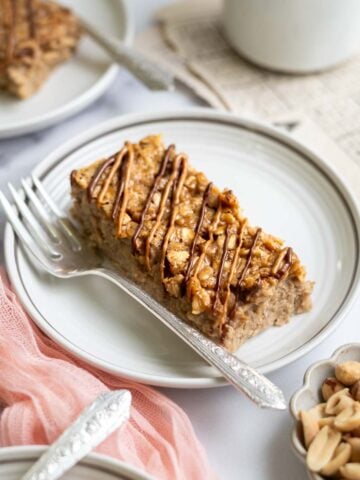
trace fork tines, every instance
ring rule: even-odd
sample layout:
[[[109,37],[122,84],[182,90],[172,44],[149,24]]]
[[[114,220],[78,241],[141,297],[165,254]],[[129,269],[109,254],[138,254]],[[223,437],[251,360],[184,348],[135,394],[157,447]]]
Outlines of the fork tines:
[[[32,253],[42,264],[48,271],[52,270],[54,266],[52,262],[60,259],[72,252],[72,254],[81,250],[82,245],[74,227],[70,221],[49,195],[38,178],[33,175],[30,179],[21,179],[22,188],[17,191],[10,182],[8,186],[16,208],[13,207],[6,198],[4,194],[0,191],[0,202],[4,209],[7,219],[13,228],[21,242],[25,244]]]

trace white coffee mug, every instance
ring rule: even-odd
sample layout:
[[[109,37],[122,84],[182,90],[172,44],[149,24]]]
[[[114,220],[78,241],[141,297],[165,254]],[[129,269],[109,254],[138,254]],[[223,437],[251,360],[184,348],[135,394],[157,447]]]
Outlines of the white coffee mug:
[[[314,72],[329,68],[355,55],[360,49],[360,0],[224,0],[223,22],[225,34],[230,44],[242,55],[249,60],[261,66],[271,69],[294,73],[303,73]]]

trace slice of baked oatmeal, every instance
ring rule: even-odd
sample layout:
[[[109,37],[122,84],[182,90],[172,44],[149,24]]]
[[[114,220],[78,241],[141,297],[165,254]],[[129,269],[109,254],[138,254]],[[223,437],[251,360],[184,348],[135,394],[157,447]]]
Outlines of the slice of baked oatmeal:
[[[108,158],[99,160],[89,166],[72,172],[71,181],[74,215],[81,225],[87,241],[101,251],[124,273],[176,314],[231,351],[236,350],[245,340],[272,325],[283,325],[293,315],[308,311],[311,307],[310,295],[314,284],[306,280],[305,270],[294,251],[279,239],[266,233],[259,228],[251,226],[241,212],[235,195],[229,190],[221,191],[190,165],[186,154],[177,153],[173,145],[165,148],[160,136],[150,136],[135,144],[127,142],[121,150]]]
[[[7,90],[16,96],[23,99],[30,96],[39,89],[55,66],[69,58],[73,53],[79,41],[81,31],[78,21],[68,9],[53,2],[44,0],[0,0],[0,87]]]

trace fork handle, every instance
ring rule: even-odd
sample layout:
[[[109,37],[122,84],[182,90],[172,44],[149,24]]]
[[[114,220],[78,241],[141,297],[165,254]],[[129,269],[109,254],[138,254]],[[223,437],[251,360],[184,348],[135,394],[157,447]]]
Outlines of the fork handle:
[[[99,395],[90,406],[85,409],[82,413],[60,436],[45,452],[26,473],[22,476],[20,480],[57,480],[67,471],[111,434],[112,432],[126,422],[130,415],[131,395],[128,390],[114,390],[116,391],[105,392]]]
[[[160,67],[132,48],[125,45],[119,41],[109,38],[96,28],[88,23],[84,19],[80,19],[83,28],[92,39],[96,41],[117,63],[124,66],[145,85],[152,90],[171,90],[174,86],[174,79],[172,75]]]
[[[103,268],[99,268],[92,272],[102,276],[108,279],[117,285],[139,303],[152,313],[176,334],[211,365],[219,371],[226,379],[231,384],[236,388],[244,393],[260,407],[270,408],[282,410],[286,408],[286,403],[282,391],[263,375],[220,346],[216,344],[196,329],[186,323],[170,312],[137,286],[113,271]]]

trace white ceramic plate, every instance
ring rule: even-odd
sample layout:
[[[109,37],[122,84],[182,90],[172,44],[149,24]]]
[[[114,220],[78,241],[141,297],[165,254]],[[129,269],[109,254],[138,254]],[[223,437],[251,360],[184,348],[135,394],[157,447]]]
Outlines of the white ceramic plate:
[[[45,159],[35,170],[57,202],[65,208],[69,206],[69,173],[74,168],[83,166],[118,149],[126,139],[137,140],[150,133],[163,132],[166,143],[175,142],[180,150],[188,152],[193,165],[203,171],[221,187],[231,187],[238,196],[245,211],[252,222],[281,237],[296,250],[307,267],[309,278],[316,281],[313,310],[308,314],[296,317],[287,326],[270,329],[247,342],[237,353],[240,357],[263,372],[274,370],[301,356],[321,341],[341,320],[349,309],[359,285],[359,244],[360,216],[350,193],[338,177],[318,158],[286,136],[269,127],[233,116],[204,110],[192,110],[185,112],[134,115],[115,119],[78,137]],[[5,240],[5,252],[8,272],[22,302],[36,322],[49,336],[79,357],[105,370],[146,383],[182,387],[220,386],[224,381],[169,330],[107,280],[92,277],[69,280],[59,280],[35,269],[20,249],[8,225]]]
[[[80,43],[78,51],[73,58],[56,68],[39,91],[27,100],[19,100],[5,92],[0,91],[0,138],[5,138],[35,131],[52,125],[86,107],[104,93],[117,74],[118,67],[112,63],[108,56],[90,39],[84,35]],[[125,4],[122,0],[58,0],[68,6],[105,32],[127,43],[131,41],[133,34]]]
[[[66,480],[155,480],[154,478],[141,471],[122,462],[116,461],[109,457],[97,454],[90,454],[80,462],[66,474],[61,479]],[[0,449],[0,476],[1,480],[18,480],[31,466],[45,450],[46,447],[34,446],[28,446],[24,447],[12,447]]]

